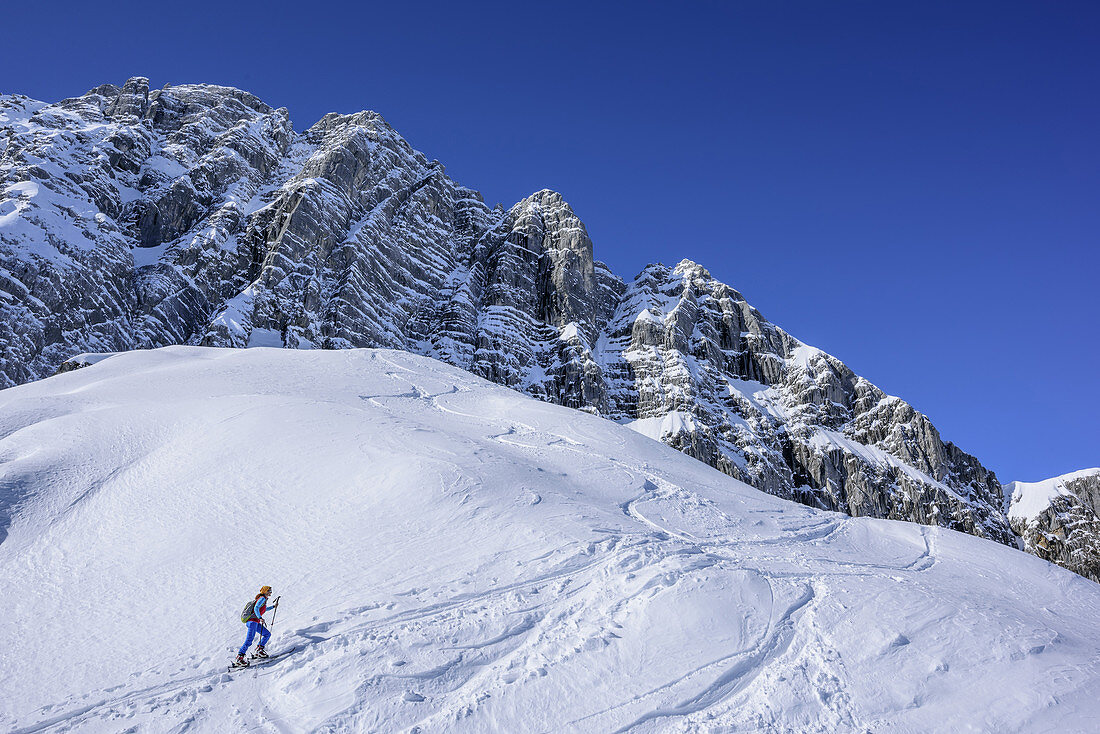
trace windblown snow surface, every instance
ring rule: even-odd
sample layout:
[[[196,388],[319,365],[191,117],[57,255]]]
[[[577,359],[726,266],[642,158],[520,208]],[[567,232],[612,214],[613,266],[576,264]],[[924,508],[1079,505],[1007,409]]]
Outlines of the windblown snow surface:
[[[0,599],[0,729],[7,731],[638,731],[1096,731],[1100,723],[1100,586],[1034,557],[967,535],[921,526],[817,511],[758,492],[674,450],[606,420],[528,398],[427,358],[391,351],[220,350],[173,347],[113,356],[83,369],[0,392]],[[238,611],[263,583],[282,596],[269,649],[294,651],[264,666],[229,673],[225,667],[244,634]]]

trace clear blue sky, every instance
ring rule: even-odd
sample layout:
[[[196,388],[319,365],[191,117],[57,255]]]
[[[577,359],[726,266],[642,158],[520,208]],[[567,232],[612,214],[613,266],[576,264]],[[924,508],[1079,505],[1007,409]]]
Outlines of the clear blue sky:
[[[153,83],[211,82],[249,89],[272,105],[288,107],[298,130],[330,111],[377,110],[417,148],[442,161],[455,179],[507,205],[544,186],[561,191],[588,226],[598,257],[627,279],[649,262],[695,259],[744,294],[766,317],[927,413],[945,436],[995,470],[1002,480],[1032,480],[1100,464],[1100,334],[1097,286],[1100,258],[1100,2],[792,2],[762,0],[720,3],[255,3],[17,3],[6,9],[0,89],[50,101],[140,74]]]

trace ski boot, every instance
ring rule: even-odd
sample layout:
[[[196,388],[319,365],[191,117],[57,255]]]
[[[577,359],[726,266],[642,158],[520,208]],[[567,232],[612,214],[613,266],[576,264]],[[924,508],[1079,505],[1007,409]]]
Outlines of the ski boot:
[[[244,654],[238,654],[231,667],[247,667],[250,665],[249,661],[245,658]]]
[[[263,645],[258,645],[253,653],[251,657],[254,659],[258,659],[265,658],[269,657],[268,652],[267,654]]]

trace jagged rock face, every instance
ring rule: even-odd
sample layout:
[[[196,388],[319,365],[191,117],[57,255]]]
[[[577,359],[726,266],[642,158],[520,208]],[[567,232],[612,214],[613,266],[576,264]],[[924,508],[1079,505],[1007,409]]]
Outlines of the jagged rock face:
[[[149,92],[147,80],[131,79],[122,89],[106,84],[81,97],[47,106],[24,98],[5,97],[0,104],[0,181],[5,199],[0,206],[0,265],[6,293],[0,337],[5,347],[0,383],[7,386],[48,374],[74,350],[120,350],[188,341],[212,308],[240,290],[248,282],[255,255],[237,238],[245,214],[240,210],[283,159],[292,133],[285,110],[275,111],[248,94],[230,88],[189,85]]]
[[[1006,509],[1012,528],[1020,538],[1025,550],[1100,583],[1100,469],[1089,469],[1035,483],[1013,482],[1003,486]]]
[[[49,375],[72,354],[179,344],[305,348],[391,347],[434,356],[542,399],[597,413],[640,430],[771,493],[846,512],[939,524],[1003,542],[1013,542],[996,478],[972,457],[942,440],[928,419],[898,398],[889,397],[833,357],[805,345],[767,321],[736,292],[693,263],[649,266],[627,284],[596,259],[585,226],[559,194],[541,190],[507,210],[487,207],[478,193],[454,182],[372,112],[326,116],[302,134],[293,130],[285,110],[274,110],[244,91],[207,85],[183,85],[150,91],[146,80],[138,78],[50,106],[12,95],[0,99],[0,385],[7,386]]]
[[[605,332],[597,360],[605,365],[612,389],[610,418],[634,424],[637,428],[770,493],[854,515],[878,516],[944,526],[1009,543],[1013,536],[999,507],[1000,487],[994,474],[953,446],[945,443],[927,418],[899,399],[887,396],[836,359],[797,340],[764,319],[740,294],[714,279],[701,266],[685,261],[674,269],[651,265],[631,285]]]
[[[610,314],[623,287],[620,280],[593,258],[592,244],[583,224],[557,192],[541,191],[514,205],[481,240],[464,272],[473,286],[460,294],[463,303],[470,303],[475,310],[476,328],[467,338],[473,345],[470,361],[452,360],[489,380],[526,390],[538,397],[572,407],[605,412],[606,397],[599,366],[592,360],[590,343]],[[431,350],[427,352],[448,360],[447,352]],[[443,311],[451,307],[444,301]],[[467,298],[477,293],[477,300]]]

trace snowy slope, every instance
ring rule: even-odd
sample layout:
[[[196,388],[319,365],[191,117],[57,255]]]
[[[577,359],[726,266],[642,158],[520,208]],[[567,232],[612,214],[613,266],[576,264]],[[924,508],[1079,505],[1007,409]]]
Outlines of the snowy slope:
[[[761,493],[635,431],[583,413],[532,400],[434,360],[396,351],[222,350],[174,347],[116,355],[80,370],[0,392],[0,572],[0,729],[19,731],[818,731],[1089,731],[1100,722],[1100,586],[1006,546],[938,528],[817,511]],[[296,649],[284,659],[255,670],[224,672],[244,627],[235,619],[244,601],[264,582],[283,596],[271,649]]]

